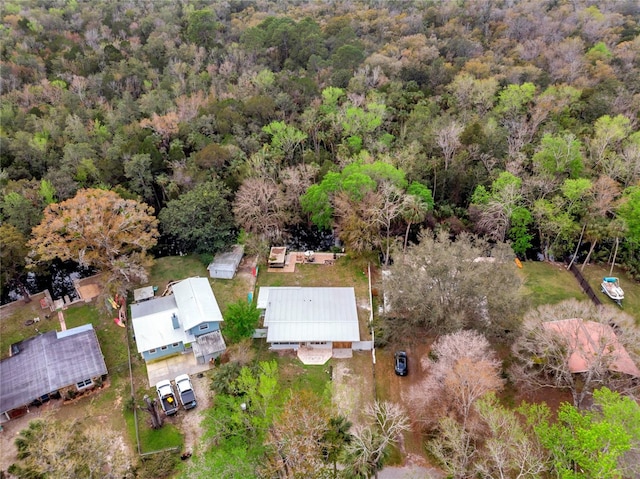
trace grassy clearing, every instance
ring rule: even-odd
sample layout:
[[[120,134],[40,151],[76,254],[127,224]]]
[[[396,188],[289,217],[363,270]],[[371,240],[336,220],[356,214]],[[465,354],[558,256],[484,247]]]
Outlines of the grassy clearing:
[[[256,351],[256,361],[270,361],[274,360],[278,363],[279,381],[283,391],[294,390],[292,391],[309,390],[319,395],[324,394],[328,387],[331,379],[329,363],[322,365],[305,365],[301,363],[294,352],[290,351],[282,352],[278,353],[268,349],[268,346],[264,340],[254,340],[253,347]]]
[[[159,451],[171,448],[177,448],[182,451],[184,443],[183,436],[176,426],[170,423],[165,422],[162,428],[155,430],[150,427],[149,422],[149,415],[140,409],[137,414],[138,418],[138,424],[142,453],[147,453]],[[132,411],[126,411],[125,416],[128,432],[131,437],[135,438],[135,418]]]
[[[368,298],[368,283],[366,275],[367,262],[346,256],[338,259],[333,265],[329,266],[322,264],[297,264],[295,272],[289,273],[276,272],[270,273],[265,266],[260,266],[257,286],[293,286],[316,287],[346,287],[350,286],[354,287],[357,299]]]
[[[176,281],[195,276],[207,277],[208,273],[206,267],[197,255],[185,255],[187,256],[165,257],[156,259],[149,275],[149,284],[158,287],[158,294],[162,294],[169,282]]]
[[[283,357],[278,360],[282,389],[290,389],[295,391],[308,390],[313,392],[318,395],[322,395],[326,392],[329,385],[330,377],[330,368],[329,364],[321,365],[304,365],[296,358]]]
[[[520,270],[525,282],[525,294],[529,301],[530,306],[534,308],[543,304],[554,304],[570,298],[574,298],[582,300],[587,298],[574,277],[562,264],[556,263],[536,262],[528,261],[523,263],[523,268]]]
[[[249,284],[242,278],[237,276],[232,279],[209,279],[217,301],[223,315],[224,316],[229,305],[240,300],[247,302],[248,292],[254,293],[250,289]]]
[[[581,300],[588,300],[587,296],[583,292],[574,276],[569,272],[563,264],[557,263],[535,262],[524,262],[521,274],[525,282],[525,293],[532,308],[545,304],[554,304],[567,299],[574,298]],[[625,293],[625,298],[623,302],[623,310],[636,318],[636,322],[640,325],[640,284],[627,278],[622,270],[615,268],[612,275],[619,277]],[[615,305],[613,301],[601,292],[600,285],[603,277],[609,275],[609,267],[591,264],[585,267],[582,273],[603,303]]]
[[[158,294],[162,294],[169,282],[180,280],[191,277],[208,277],[209,275],[205,265],[201,261],[199,256],[195,255],[189,255],[180,257],[165,257],[157,259],[151,270],[149,278],[149,285],[158,286]],[[215,279],[209,279],[211,285],[222,313],[224,314],[228,305],[242,299],[246,300],[249,288],[246,282],[241,278],[237,276],[231,280]]]

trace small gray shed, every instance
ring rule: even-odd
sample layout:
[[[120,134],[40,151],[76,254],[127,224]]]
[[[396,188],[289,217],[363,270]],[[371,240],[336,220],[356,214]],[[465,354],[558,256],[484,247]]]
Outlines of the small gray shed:
[[[231,251],[217,254],[214,258],[213,262],[207,267],[211,278],[224,279],[233,279],[239,264],[241,262],[244,252],[244,247],[241,245],[236,245],[232,247]]]

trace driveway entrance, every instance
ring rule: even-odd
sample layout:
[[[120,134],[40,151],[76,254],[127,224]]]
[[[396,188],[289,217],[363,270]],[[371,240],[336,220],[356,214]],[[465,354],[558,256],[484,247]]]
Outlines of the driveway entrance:
[[[173,356],[165,359],[147,363],[147,373],[150,387],[154,387],[160,380],[173,380],[177,376],[183,374],[193,375],[210,369],[209,364],[197,364],[195,356],[191,353]]]

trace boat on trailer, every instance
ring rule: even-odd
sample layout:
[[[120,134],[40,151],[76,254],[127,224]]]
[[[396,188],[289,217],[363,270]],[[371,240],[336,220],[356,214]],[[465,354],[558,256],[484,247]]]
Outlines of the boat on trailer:
[[[617,303],[621,306],[621,302],[624,298],[624,292],[619,283],[619,279],[616,277],[604,277],[601,286],[602,292],[608,296]]]

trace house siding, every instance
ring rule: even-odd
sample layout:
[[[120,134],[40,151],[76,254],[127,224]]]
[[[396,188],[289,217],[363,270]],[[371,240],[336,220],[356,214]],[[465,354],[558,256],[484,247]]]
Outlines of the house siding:
[[[216,331],[220,329],[220,323],[215,321],[210,321],[208,322],[204,322],[197,325],[189,330],[188,329],[188,333],[192,334],[193,336],[197,337],[204,334],[210,333]],[[206,329],[202,329],[201,326],[204,327],[205,324],[207,327]]]
[[[155,352],[145,351],[141,354],[145,361],[152,361],[183,352],[185,349],[184,343],[180,342],[175,346],[171,345],[167,345],[165,351],[161,348],[156,348]]]

